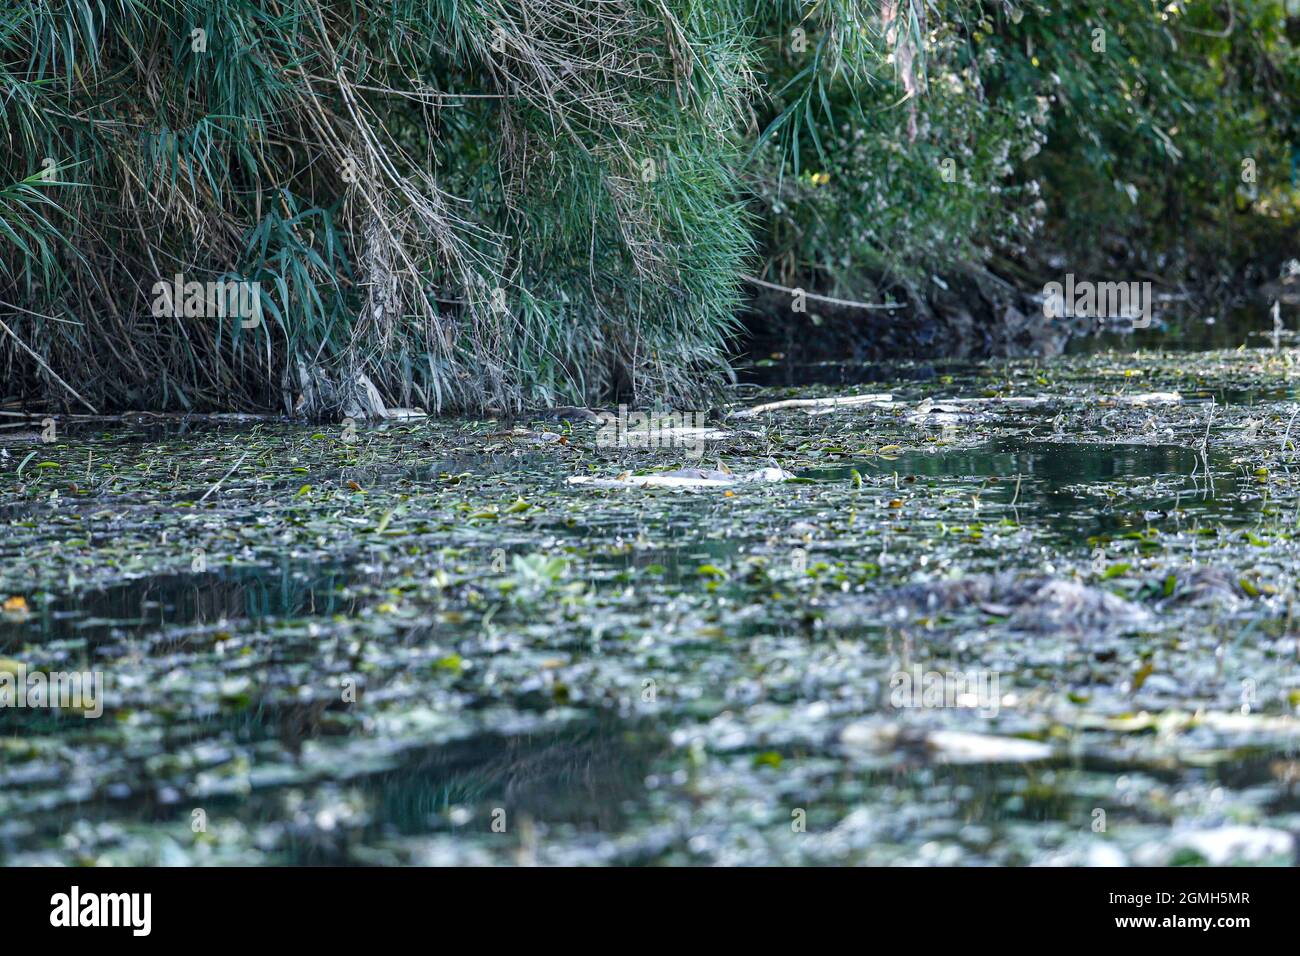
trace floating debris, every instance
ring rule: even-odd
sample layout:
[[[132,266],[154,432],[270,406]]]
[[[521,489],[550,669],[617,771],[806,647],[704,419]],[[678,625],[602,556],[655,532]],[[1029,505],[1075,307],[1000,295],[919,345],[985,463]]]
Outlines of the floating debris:
[[[929,730],[902,726],[898,724],[863,721],[849,724],[840,733],[840,742],[849,748],[876,751],[900,750],[924,755],[940,763],[967,764],[1022,763],[1051,759],[1055,753],[1049,745],[1036,741],[990,734],[948,730]]]
[[[589,424],[435,418],[349,434],[273,421],[59,421],[57,442],[0,450],[0,599],[23,596],[27,611],[0,615],[0,669],[104,670],[110,692],[93,733],[51,714],[7,707],[0,742],[0,864],[512,863],[522,848],[489,828],[496,806],[550,834],[526,848],[540,864],[752,862],[974,864],[1284,862],[1297,786],[1296,512],[1300,502],[1300,425],[1293,365],[1232,336],[1232,352],[1074,355],[1044,363],[857,371],[862,387],[907,400],[801,408],[711,427],[642,446],[610,444]],[[786,829],[794,794],[809,794],[807,839],[753,841],[755,818]],[[918,667],[944,694],[896,702],[892,676]],[[219,839],[196,839],[188,812],[221,798]],[[919,441],[915,416],[960,416],[952,440]],[[1178,391],[1186,403],[1127,406],[1112,397],[1138,384],[1153,393]],[[727,467],[678,446],[724,432]],[[1110,815],[1102,838],[1080,808]],[[1185,407],[1214,401],[1213,419]],[[759,393],[755,406],[791,393]]]
[[[794,408],[833,411],[865,405],[881,405],[888,406],[892,401],[892,393],[864,394],[863,395],[805,399],[789,399],[767,403],[746,409],[730,412],[728,418],[746,418],[776,411]]]
[[[606,488],[615,487],[715,488],[726,488],[742,484],[783,482],[795,478],[793,474],[778,467],[769,467],[742,474],[710,469],[686,468],[658,474],[636,475],[626,473],[614,478],[602,478],[587,476],[573,476],[568,479],[569,484]]]
[[[1169,596],[1158,604],[1162,607],[1184,604],[1199,607],[1211,606],[1226,611],[1235,610],[1247,600],[1249,596],[1243,587],[1241,577],[1224,568],[1204,566],[1196,566],[1169,572],[1167,576]]]
[[[629,428],[618,433],[618,446],[623,447],[639,448],[672,447],[688,447],[704,441],[717,441],[732,437],[733,433],[724,429],[701,427],[664,427],[652,426],[643,428]]]
[[[1212,866],[1223,866],[1235,863],[1292,863],[1295,851],[1295,838],[1289,832],[1273,828],[1232,825],[1209,829],[1175,832],[1172,840],[1175,853],[1180,849],[1193,851]]]
[[[926,745],[937,754],[941,761],[952,763],[988,763],[1029,762],[1050,759],[1053,755],[1052,747],[1037,741],[1009,737],[954,731],[935,731],[926,736]]]
[[[557,432],[533,431],[521,428],[517,428],[510,431],[494,433],[488,437],[497,438],[503,438],[519,444],[539,445],[558,444],[563,445],[569,442],[568,436]]]
[[[918,616],[974,610],[1005,619],[1013,629],[1035,631],[1137,628],[1149,625],[1154,618],[1148,609],[1102,589],[1065,579],[1021,576],[1011,571],[996,575],[972,575],[915,583],[888,591],[879,597],[854,602],[835,608],[826,618],[830,627],[853,627],[864,619],[905,620]]]
[[[1161,392],[1157,391],[1118,396],[1115,401],[1120,404],[1144,407],[1156,405],[1177,405],[1183,402],[1181,394],[1177,392]]]

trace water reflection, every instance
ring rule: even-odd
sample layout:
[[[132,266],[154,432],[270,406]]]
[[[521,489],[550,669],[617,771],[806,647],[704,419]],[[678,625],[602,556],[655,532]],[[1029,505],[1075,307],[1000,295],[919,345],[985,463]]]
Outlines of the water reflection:
[[[91,589],[62,594],[50,602],[35,604],[29,617],[21,622],[0,620],[0,651],[15,648],[28,641],[84,640],[91,652],[104,641],[183,627],[210,625],[225,621],[260,621],[268,618],[327,615],[354,611],[354,602],[340,593],[356,576],[343,565],[323,566],[286,560],[275,566],[245,565],[193,573],[170,573],[135,579],[100,589]]]

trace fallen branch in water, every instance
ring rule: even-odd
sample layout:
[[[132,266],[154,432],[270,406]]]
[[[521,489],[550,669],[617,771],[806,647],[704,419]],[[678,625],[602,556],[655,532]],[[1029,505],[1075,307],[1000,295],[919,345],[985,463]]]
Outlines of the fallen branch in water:
[[[867,310],[895,310],[905,308],[903,304],[875,304],[835,298],[821,295],[769,282],[747,275],[744,280],[753,285],[774,291],[784,292],[793,295],[801,294],[809,299],[837,306]]]
[[[202,503],[214,492],[219,489],[226,479],[230,477],[240,466],[247,458],[249,453],[245,453],[225,474],[198,499],[198,503]]]

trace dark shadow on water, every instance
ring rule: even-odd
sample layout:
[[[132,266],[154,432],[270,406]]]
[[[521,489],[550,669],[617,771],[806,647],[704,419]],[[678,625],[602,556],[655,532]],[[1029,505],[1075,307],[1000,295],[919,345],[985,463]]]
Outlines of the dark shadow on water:
[[[274,566],[251,565],[189,573],[167,573],[141,578],[104,588],[57,596],[52,602],[36,605],[31,616],[22,622],[0,621],[0,651],[11,650],[25,643],[38,644],[56,640],[81,639],[92,649],[102,640],[224,621],[258,621],[269,618],[346,613],[353,609],[353,603],[338,593],[355,578],[347,567],[286,561]]]
[[[312,865],[358,862],[351,849],[375,844],[376,840],[453,832],[471,837],[494,838],[494,811],[503,811],[508,841],[516,842],[522,828],[535,827],[540,833],[559,826],[578,833],[610,835],[625,828],[645,796],[645,780],[656,761],[669,752],[668,740],[652,727],[599,715],[553,729],[517,734],[484,733],[448,743],[401,751],[391,769],[354,777],[342,773],[334,786],[355,805],[359,796],[365,819],[358,827],[328,827],[292,811],[287,795],[296,785],[265,787],[245,796],[159,797],[164,787],[100,794],[80,803],[40,814],[19,847],[0,838],[0,854],[56,841],[75,821],[162,824],[188,822],[192,807],[201,805],[212,822],[237,819],[246,827],[266,827],[275,837],[274,858],[283,864]],[[453,817],[452,808],[464,811],[464,817]]]
[[[738,379],[743,383],[771,387],[801,387],[815,385],[847,386],[887,382],[927,382],[946,374],[968,374],[978,366],[973,362],[960,360],[922,364],[908,362],[888,363],[814,362],[792,362],[768,359],[762,359],[737,368]]]
[[[552,731],[510,736],[480,735],[445,746],[427,748],[408,755],[399,768],[367,779],[362,786],[375,800],[376,821],[405,834],[447,828],[446,812],[453,806],[475,807],[480,811],[469,826],[488,829],[490,808],[501,807],[510,815],[522,815],[550,825],[563,824],[604,832],[618,829],[626,818],[626,804],[640,796],[652,760],[668,750],[666,741],[646,729],[638,729],[620,721],[604,718]]]

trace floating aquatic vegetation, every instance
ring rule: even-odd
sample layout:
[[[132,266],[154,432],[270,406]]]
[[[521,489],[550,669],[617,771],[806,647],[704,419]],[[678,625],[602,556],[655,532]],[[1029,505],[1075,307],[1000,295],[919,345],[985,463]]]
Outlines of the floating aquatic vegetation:
[[[0,728],[0,859],[44,863],[831,863],[1275,862],[1300,818],[1294,787],[1300,699],[1295,583],[1300,566],[1295,367],[1249,350],[1179,357],[1101,354],[880,376],[868,388],[893,400],[785,408],[709,441],[708,458],[683,469],[680,448],[602,445],[591,421],[533,424],[437,419],[319,430],[271,422],[89,424],[60,432],[59,440],[0,461],[0,658],[46,672],[102,670],[104,717],[8,708]],[[997,694],[896,707],[890,681],[913,668],[940,675],[981,674]],[[1177,391],[1182,404],[1123,405],[1118,395]],[[802,399],[838,398],[825,386],[800,390]],[[746,405],[783,401],[785,393],[759,392]]]

